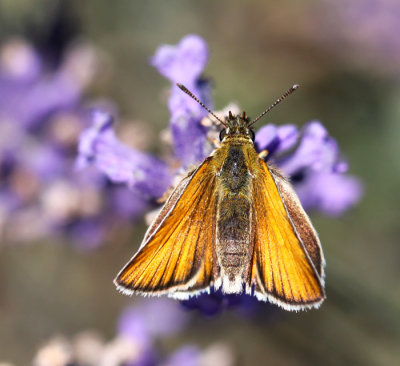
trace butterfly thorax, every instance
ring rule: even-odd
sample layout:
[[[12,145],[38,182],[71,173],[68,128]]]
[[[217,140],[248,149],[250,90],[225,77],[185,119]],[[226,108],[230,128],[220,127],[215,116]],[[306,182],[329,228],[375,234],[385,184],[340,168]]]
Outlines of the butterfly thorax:
[[[222,195],[227,197],[234,196],[238,196],[249,197],[249,185],[252,172],[257,161],[257,156],[252,139],[254,134],[249,125],[249,121],[244,111],[242,115],[233,116],[230,111],[225,123],[227,127],[222,131],[221,138],[222,142],[220,147],[214,154],[218,166],[218,170],[217,174],[220,178],[221,188],[223,188]]]

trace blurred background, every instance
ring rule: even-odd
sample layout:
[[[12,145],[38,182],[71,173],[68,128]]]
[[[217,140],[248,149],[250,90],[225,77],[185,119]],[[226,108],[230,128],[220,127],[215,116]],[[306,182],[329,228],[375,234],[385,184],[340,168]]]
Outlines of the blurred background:
[[[305,1],[191,1],[145,2],[93,0],[80,1],[0,0],[0,142],[1,158],[0,227],[0,361],[15,365],[37,365],[96,364],[96,356],[107,349],[109,360],[102,365],[151,365],[156,361],[129,361],[129,346],[119,342],[127,309],[135,309],[130,332],[152,334],[143,342],[156,353],[164,365],[397,365],[400,360],[399,210],[400,164],[400,3],[396,0]],[[118,116],[117,133],[123,142],[140,150],[161,154],[159,133],[168,127],[168,83],[148,62],[161,44],[176,44],[186,34],[199,34],[208,43],[210,55],[205,74],[212,79],[214,106],[218,110],[235,101],[254,118],[295,82],[303,87],[261,123],[292,123],[299,126],[318,118],[338,142],[343,155],[349,163],[349,172],[364,183],[364,197],[357,205],[340,216],[310,215],[322,241],[327,263],[326,272],[327,299],[319,310],[293,314],[262,303],[254,311],[242,312],[231,305],[207,315],[170,302],[143,316],[147,300],[125,297],[116,291],[111,280],[138,247],[146,228],[144,215],[150,208],[146,202],[121,206],[130,195],[125,187],[114,187],[101,176],[83,175],[73,169],[79,133],[89,126],[85,112],[94,105],[104,106]],[[182,318],[180,329],[149,331],[145,322],[166,322]]]

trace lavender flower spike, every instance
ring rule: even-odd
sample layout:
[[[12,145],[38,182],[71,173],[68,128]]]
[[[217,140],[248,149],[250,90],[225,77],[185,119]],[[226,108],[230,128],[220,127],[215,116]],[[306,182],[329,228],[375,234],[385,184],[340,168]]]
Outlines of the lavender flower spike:
[[[42,124],[49,115],[63,109],[74,108],[77,104],[83,90],[83,87],[74,76],[72,71],[67,69],[64,64],[60,69],[55,70],[47,75],[40,72],[41,66],[41,61],[38,56],[30,45],[21,40],[12,40],[0,49],[0,116],[9,119],[25,128],[33,129]]]
[[[168,359],[164,366],[197,366],[201,364],[201,352],[196,346],[185,345],[173,353]]]
[[[171,115],[170,122],[175,150],[176,155],[181,161],[184,167],[201,161],[207,156],[206,145],[206,130],[199,122],[208,114],[200,105],[183,93],[175,84],[182,83],[187,87],[198,97],[205,103],[210,106],[209,89],[208,83],[199,79],[208,60],[208,49],[206,43],[201,37],[194,35],[188,35],[181,40],[177,46],[164,45],[159,48],[151,59],[151,63],[161,74],[169,79],[172,83],[171,95],[169,101],[169,107]]]
[[[295,145],[299,137],[299,132],[296,126],[292,125],[283,125],[278,127],[272,124],[267,125],[262,127],[257,133],[255,140],[255,146],[258,151],[267,150],[269,156],[275,155],[290,149]]]
[[[208,61],[208,48],[206,42],[200,37],[196,35],[186,35],[177,46],[165,45],[159,47],[155,54],[151,59],[151,64],[164,76],[174,83],[179,82],[188,86],[190,86],[199,79]]]
[[[167,189],[170,185],[171,179],[167,164],[160,160],[150,155],[129,147],[121,143],[116,136],[112,128],[113,125],[111,116],[102,111],[97,110],[92,113],[93,125],[81,134],[78,149],[79,153],[76,163],[77,167],[81,169],[92,164],[109,178],[113,183],[123,183],[138,193],[143,195],[148,199],[154,199],[160,197]]]
[[[361,182],[355,177],[343,174],[332,172],[319,172],[321,173],[312,172],[303,182],[296,185],[297,194],[305,207],[311,209],[318,210],[330,216],[338,216],[342,214],[357,203],[361,199],[363,192],[363,188]]]
[[[319,121],[312,121],[305,125],[301,135],[293,125],[285,125],[278,127],[267,125],[260,129],[256,136],[255,143],[259,151],[266,149],[269,153],[268,158],[282,170],[290,179],[305,209],[317,210],[333,216],[340,215],[359,201],[362,195],[362,186],[359,180],[353,177],[346,175],[347,165],[340,157],[338,144],[328,133],[325,127]],[[297,149],[291,150],[297,143]],[[286,154],[284,159],[279,155]]]

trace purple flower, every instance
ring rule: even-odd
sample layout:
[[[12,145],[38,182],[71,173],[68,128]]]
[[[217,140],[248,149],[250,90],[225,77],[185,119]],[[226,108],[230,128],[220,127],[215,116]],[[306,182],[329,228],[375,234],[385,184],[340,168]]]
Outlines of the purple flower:
[[[202,294],[184,301],[181,301],[181,305],[188,310],[198,310],[203,316],[211,317],[219,314],[223,311],[233,309],[240,314],[247,317],[250,317],[256,314],[268,314],[273,312],[277,309],[270,304],[258,301],[254,296],[244,294],[240,295],[232,294],[226,295],[219,290],[217,291],[213,291],[209,294]]]
[[[132,365],[154,365],[159,364],[156,360],[157,351],[155,349],[155,341],[160,338],[170,336],[183,330],[188,320],[188,314],[182,312],[178,303],[172,300],[163,298],[159,299],[152,299],[142,300],[140,304],[126,308],[122,313],[118,321],[117,330],[118,337],[128,340],[133,347],[138,350],[135,355],[135,359],[130,361]],[[179,351],[171,357],[175,360],[190,360],[198,355],[188,354]],[[170,365],[177,365],[175,363]]]
[[[268,159],[278,166],[290,179],[305,209],[317,210],[329,215],[339,215],[354,205],[362,197],[362,186],[359,180],[345,174],[348,165],[341,159],[337,142],[331,137],[321,123],[317,121],[313,121],[305,125],[301,135],[294,126],[285,125],[277,128],[274,126],[268,125],[260,129],[256,136],[256,147],[269,150]],[[292,150],[296,144],[296,148]]]
[[[39,76],[42,69],[42,61],[36,51],[27,43],[23,39],[15,38],[10,40],[5,44],[4,44],[0,52],[1,58],[1,66],[0,77],[4,80],[8,80],[11,82],[16,80],[29,82],[28,81],[36,79]]]
[[[157,68],[160,73],[174,83],[178,82],[192,86],[200,77],[208,61],[208,49],[207,45],[203,39],[196,35],[187,35],[181,40],[177,46],[167,45],[160,46],[151,60],[152,65]]]
[[[46,209],[43,204],[43,194],[49,191],[49,186],[67,177],[73,162],[73,155],[61,150],[55,140],[50,138],[50,132],[59,116],[74,108],[76,115],[77,100],[84,86],[76,79],[72,68],[68,67],[66,62],[59,70],[47,70],[46,75],[42,70],[42,61],[39,56],[30,45],[21,40],[11,40],[0,49],[0,165],[1,169],[0,182],[3,195],[8,196],[2,203],[3,209],[7,212],[5,230],[6,237],[18,240],[26,235],[23,229],[8,235],[8,228],[23,222],[28,217],[32,218],[35,212],[35,218],[29,226],[31,236],[28,240],[32,242],[38,239],[34,234],[45,234],[53,225],[53,218],[46,216]],[[66,59],[73,60],[72,52]]]
[[[279,163],[281,169],[288,175],[294,175],[299,171],[306,169],[310,169],[318,171],[321,170],[331,169],[338,160],[338,146],[336,141],[328,135],[328,132],[319,121],[314,121],[307,124],[304,128],[300,138],[299,145],[289,157]]]
[[[198,366],[200,362],[200,358],[201,354],[200,350],[194,346],[184,346],[176,351],[170,356],[164,366]]]
[[[129,308],[124,310],[120,316],[118,323],[118,334],[133,341],[138,344],[143,348],[151,346],[152,340],[151,334],[146,323],[146,319],[142,318],[141,314],[139,309]]]
[[[99,171],[105,174],[113,183],[124,183],[133,190],[150,198],[157,198],[161,196],[170,185],[171,179],[167,165],[162,161],[150,155],[129,147],[121,143],[117,138],[112,128],[112,121],[111,116],[104,112],[98,111],[94,111],[93,116],[93,123],[92,127],[84,131],[81,135],[79,145],[79,153],[77,161],[77,167],[81,169],[91,164],[95,165]]]
[[[109,207],[108,207],[110,211],[117,215],[118,218],[124,219],[128,222],[133,218],[138,217],[148,210],[149,206],[149,200],[144,197],[140,193],[132,191],[129,187],[119,185],[109,190],[110,198]]]
[[[28,129],[37,128],[51,114],[64,109],[74,108],[82,93],[83,86],[79,79],[75,68],[70,67],[73,58],[72,54],[65,58],[65,63],[58,69],[53,72],[45,74],[40,72],[41,68],[41,61],[35,51],[26,43],[21,40],[14,40],[3,46],[1,51],[3,63],[0,67],[0,119],[10,120],[16,124]]]
[[[105,241],[108,233],[140,216],[148,209],[150,202],[163,193],[168,186],[170,178],[163,162],[139,152],[134,154],[117,141],[111,130],[102,125],[103,129],[89,128],[82,137],[80,147],[82,155],[80,165],[84,167],[98,149],[104,152],[101,159],[96,159],[95,166],[101,168],[106,164],[110,178],[106,178],[101,171],[87,165],[84,172],[76,172],[75,161],[79,135],[88,126],[87,115],[82,109],[82,93],[92,77],[95,68],[96,58],[92,48],[86,45],[77,46],[65,53],[61,66],[54,69],[47,67],[45,73],[42,64],[46,63],[30,45],[20,40],[12,40],[0,49],[0,194],[2,198],[0,206],[0,222],[8,242],[30,241],[34,242],[45,237],[57,237],[74,243],[83,249],[95,248]],[[131,178],[130,186],[118,184],[121,172],[112,165],[115,154],[125,160],[127,169],[135,167],[122,178]],[[108,144],[113,144],[114,155],[109,153]],[[148,174],[152,175],[151,183],[145,182]],[[95,123],[101,123],[100,116]]]
[[[328,215],[337,216],[342,214],[351,207],[355,205],[361,198],[363,191],[361,183],[357,178],[340,173],[332,172],[311,172],[295,185],[297,193],[305,208],[316,209]]]
[[[270,124],[261,128],[257,133],[255,139],[255,144],[257,151],[267,150],[269,155],[270,156],[281,153],[292,148],[296,143],[298,139],[298,130],[296,126],[292,125],[283,125],[278,127],[272,124]]]
[[[204,102],[210,106],[209,87],[208,83],[200,78],[204,68],[208,60],[208,48],[204,40],[198,36],[194,35],[188,35],[182,39],[177,46],[164,45],[159,48],[151,59],[151,63],[161,74],[169,79],[172,83],[171,95],[169,101],[169,109],[171,114],[170,123],[176,155],[181,161],[183,166],[187,166],[202,161],[206,156],[206,129],[199,123],[201,119],[207,115],[207,112],[196,102],[183,93],[175,84],[179,83],[183,84]]]
[[[187,314],[183,312],[176,301],[164,298],[157,299],[143,300],[141,304],[128,308],[121,315],[118,325],[118,334],[124,334],[130,337],[139,337],[144,339],[172,334],[176,333],[183,329],[188,320]]]
[[[77,366],[90,365],[159,366],[188,366],[207,365],[230,366],[236,364],[233,352],[227,344],[220,342],[210,344],[206,349],[184,343],[170,353],[166,353],[161,345],[178,331],[182,339],[183,323],[178,317],[187,318],[186,314],[181,311],[178,304],[172,300],[154,299],[147,299],[123,311],[119,319],[117,332],[113,339],[106,341],[102,335],[93,331],[83,331],[70,339],[60,335],[52,338],[38,350],[32,363],[36,365],[53,365],[56,360],[61,361],[60,365],[68,364]]]

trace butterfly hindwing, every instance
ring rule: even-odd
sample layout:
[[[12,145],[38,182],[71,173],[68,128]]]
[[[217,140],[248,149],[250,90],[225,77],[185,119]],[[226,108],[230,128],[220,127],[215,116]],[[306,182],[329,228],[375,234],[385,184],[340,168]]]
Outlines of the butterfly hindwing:
[[[318,261],[318,254],[312,259],[307,250],[309,242],[304,244],[303,240],[310,240],[307,235],[301,236],[305,232],[314,231],[308,219],[301,224],[307,226],[307,230],[298,230],[286,207],[292,204],[299,204],[297,197],[289,185],[284,185],[283,181],[276,183],[267,165],[260,159],[261,170],[254,179],[253,188],[255,222],[253,228],[254,232],[254,249],[251,276],[252,284],[255,284],[255,292],[258,297],[278,304],[288,310],[298,310],[308,307],[316,307],[322,302],[325,296],[321,277],[322,269],[322,253],[320,252],[319,263],[313,263]],[[277,188],[284,186],[286,190],[290,189],[290,195],[285,195],[286,204]]]
[[[149,229],[139,251],[118,275],[115,281],[120,290],[129,293],[139,293],[153,295],[167,294],[173,297],[175,291],[179,297],[184,297],[184,293],[192,293],[206,289],[212,284],[215,272],[213,247],[212,243],[215,238],[216,204],[217,204],[215,175],[209,167],[212,156],[203,162],[200,167],[186,177],[176,188]]]
[[[270,168],[270,171],[275,182],[288,214],[301,240],[321,279],[324,280],[324,268],[325,262],[317,232],[314,229],[308,216],[304,210],[297,195],[288,181],[282,175],[277,169]]]

